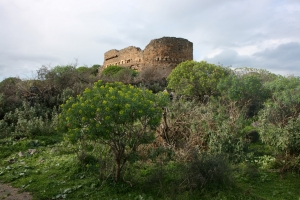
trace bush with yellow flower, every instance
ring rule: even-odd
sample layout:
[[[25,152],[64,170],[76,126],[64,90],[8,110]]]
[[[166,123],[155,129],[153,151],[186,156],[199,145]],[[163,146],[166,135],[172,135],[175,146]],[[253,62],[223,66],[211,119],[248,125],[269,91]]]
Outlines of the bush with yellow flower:
[[[94,84],[93,88],[85,90],[82,95],[79,95],[75,98],[70,98],[66,103],[61,106],[62,112],[59,118],[59,130],[65,133],[65,139],[75,144],[81,141],[90,140],[96,141],[100,144],[108,145],[115,157],[116,170],[115,179],[117,182],[120,178],[120,173],[124,165],[136,151],[138,146],[142,144],[151,142],[154,138],[154,134],[156,127],[160,124],[163,108],[166,104],[168,100],[168,95],[164,93],[153,94],[151,91],[138,88],[131,85],[126,85],[120,82],[110,83],[105,83],[99,81]]]

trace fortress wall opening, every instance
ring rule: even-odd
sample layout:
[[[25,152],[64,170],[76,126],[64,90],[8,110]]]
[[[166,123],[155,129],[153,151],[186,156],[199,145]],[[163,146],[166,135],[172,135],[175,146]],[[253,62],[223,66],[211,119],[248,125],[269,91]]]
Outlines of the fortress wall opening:
[[[130,47],[125,48],[116,52],[117,51],[112,50],[105,53],[105,60],[103,65],[104,67],[105,68],[111,65],[117,65],[127,67],[141,63],[143,59],[143,54],[141,49],[137,47],[130,46]]]

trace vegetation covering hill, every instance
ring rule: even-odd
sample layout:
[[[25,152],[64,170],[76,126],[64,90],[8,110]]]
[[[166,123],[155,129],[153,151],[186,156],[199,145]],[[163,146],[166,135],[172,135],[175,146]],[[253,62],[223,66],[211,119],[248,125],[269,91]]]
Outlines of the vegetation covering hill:
[[[165,80],[156,80],[155,75],[150,71],[140,73],[118,66],[111,66],[103,70],[101,75],[97,76],[99,64],[91,67],[59,66],[52,69],[43,66],[37,72],[37,77],[31,80],[23,80],[13,77],[3,80],[0,84],[0,180],[32,193],[35,199],[300,199],[300,77],[275,75],[265,70],[244,68],[234,70],[205,62],[186,61],[178,65]]]

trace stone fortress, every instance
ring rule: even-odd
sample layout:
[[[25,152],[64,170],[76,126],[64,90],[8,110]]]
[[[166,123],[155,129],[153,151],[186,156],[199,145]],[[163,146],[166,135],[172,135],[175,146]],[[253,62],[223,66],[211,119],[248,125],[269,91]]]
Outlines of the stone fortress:
[[[119,50],[114,49],[107,51],[104,55],[104,61],[102,69],[104,69],[111,65],[116,65],[125,67],[139,71],[142,71],[148,69],[152,69],[156,72],[159,72],[159,77],[163,78],[167,77],[174,68],[181,62],[189,60],[193,60],[193,43],[186,39],[173,37],[161,37],[163,38],[155,39],[151,40],[149,44],[142,50],[138,47],[130,46],[126,48]]]

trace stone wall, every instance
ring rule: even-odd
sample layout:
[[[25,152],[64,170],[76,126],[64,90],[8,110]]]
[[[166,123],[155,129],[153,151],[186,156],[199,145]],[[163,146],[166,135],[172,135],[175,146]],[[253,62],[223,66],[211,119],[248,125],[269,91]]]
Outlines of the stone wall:
[[[120,50],[113,49],[109,51],[104,54],[104,58],[103,69],[111,65],[117,65],[127,67],[135,70],[140,71],[150,68],[156,71],[158,71],[161,76],[165,77],[180,63],[187,60],[193,60],[193,43],[187,40],[182,38],[168,37],[163,37],[163,38],[151,40],[149,44],[142,51],[139,47],[130,46],[124,49]]]

